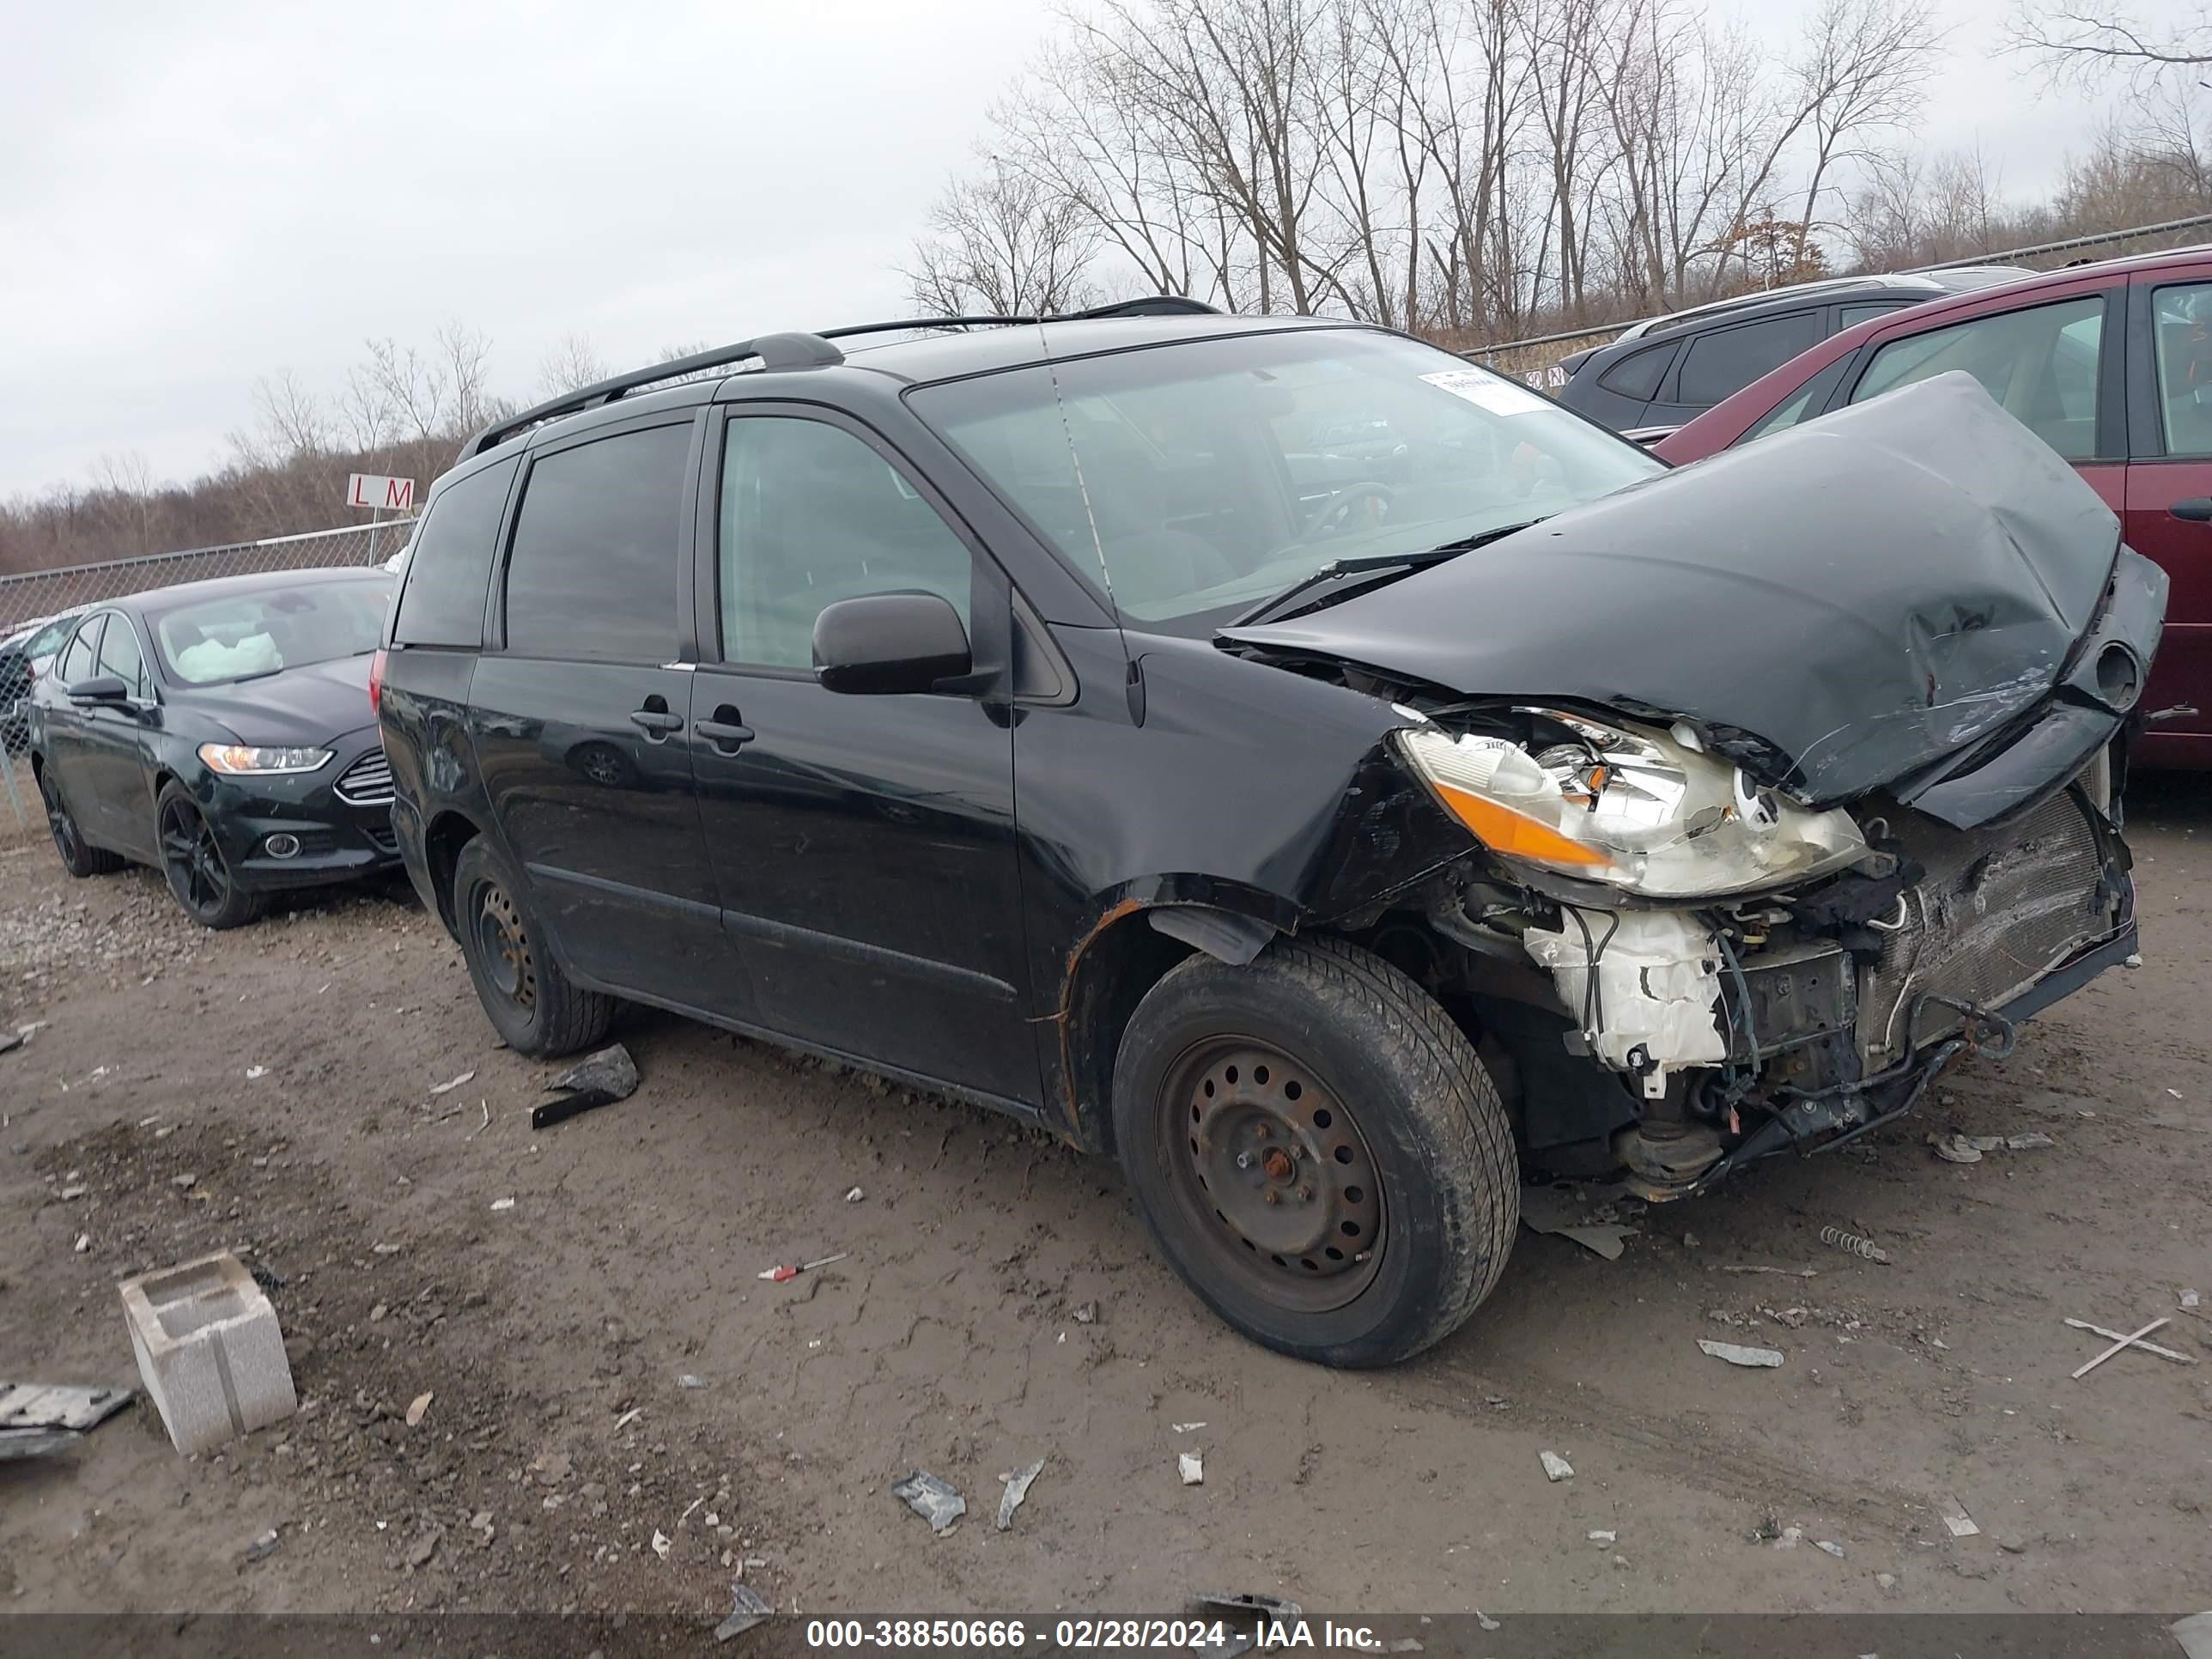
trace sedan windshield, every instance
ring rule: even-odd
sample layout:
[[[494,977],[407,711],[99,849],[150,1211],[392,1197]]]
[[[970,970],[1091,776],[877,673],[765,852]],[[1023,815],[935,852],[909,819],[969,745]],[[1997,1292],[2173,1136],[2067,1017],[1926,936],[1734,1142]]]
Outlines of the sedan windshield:
[[[187,685],[204,685],[251,678],[371,652],[379,645],[390,591],[389,580],[333,580],[211,598],[149,613],[164,667],[174,679]]]
[[[1665,469],[1650,455],[1498,374],[1412,340],[1359,329],[1304,329],[1263,335],[1219,337],[1003,372],[917,390],[910,402],[1065,558],[1105,588],[1123,614],[1139,622],[1171,623],[1244,611],[1340,562],[1411,555],[1547,517]]]

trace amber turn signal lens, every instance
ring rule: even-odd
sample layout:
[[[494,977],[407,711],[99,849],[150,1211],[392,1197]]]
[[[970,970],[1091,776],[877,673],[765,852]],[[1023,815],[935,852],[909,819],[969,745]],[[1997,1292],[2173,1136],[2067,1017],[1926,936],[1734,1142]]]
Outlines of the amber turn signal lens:
[[[1501,855],[1521,858],[1544,864],[1587,869],[1609,867],[1613,861],[1605,853],[1566,836],[1534,818],[1448,783],[1437,782],[1434,787],[1445,805],[1484,844]]]

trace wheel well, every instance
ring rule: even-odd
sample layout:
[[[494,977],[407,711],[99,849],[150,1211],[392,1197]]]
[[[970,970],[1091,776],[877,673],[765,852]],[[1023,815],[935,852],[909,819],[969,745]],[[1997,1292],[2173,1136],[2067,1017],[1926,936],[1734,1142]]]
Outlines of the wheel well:
[[[1112,1094],[1114,1069],[1122,1034],[1139,1001],[1170,969],[1193,953],[1193,947],[1152,927],[1143,909],[1132,909],[1091,937],[1073,963],[1063,1010],[1062,1050],[1066,1091],[1071,1100],[1073,1138],[1088,1151],[1112,1152]]]
[[[467,843],[481,833],[478,826],[459,812],[447,811],[436,817],[425,831],[424,852],[439,911],[449,931],[454,925],[452,890],[453,878],[460,856]]]

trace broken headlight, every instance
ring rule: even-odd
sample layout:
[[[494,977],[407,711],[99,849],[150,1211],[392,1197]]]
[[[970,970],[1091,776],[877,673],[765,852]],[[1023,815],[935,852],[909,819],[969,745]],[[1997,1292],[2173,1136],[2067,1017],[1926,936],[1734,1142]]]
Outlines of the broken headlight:
[[[1398,732],[1401,751],[1446,810],[1499,856],[1655,898],[1707,898],[1787,884],[1848,866],[1868,852],[1856,823],[1843,811],[1812,811],[1759,787],[1738,769],[1667,734],[1642,728],[1609,726],[1550,711],[1538,711],[1577,738],[1532,750],[1507,738],[1476,733],[1454,734],[1431,722]]]

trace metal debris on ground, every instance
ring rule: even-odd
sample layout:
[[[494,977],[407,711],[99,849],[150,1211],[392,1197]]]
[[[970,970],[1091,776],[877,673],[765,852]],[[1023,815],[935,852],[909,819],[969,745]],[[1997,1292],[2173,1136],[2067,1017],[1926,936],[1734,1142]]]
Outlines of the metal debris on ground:
[[[629,1097],[639,1085],[639,1073],[626,1047],[617,1042],[592,1054],[552,1082],[548,1088],[562,1093],[560,1098],[538,1105],[532,1112],[532,1128],[542,1129],[583,1113]]]
[[[1202,1454],[1191,1452],[1178,1453],[1178,1467],[1181,1481],[1185,1486],[1202,1486],[1204,1476]]]
[[[1982,1161],[1985,1149],[1977,1139],[1955,1132],[1946,1135],[1929,1134],[1927,1141],[1940,1159],[1954,1164],[1971,1164]],[[1989,1138],[1993,1144],[1988,1150],[1993,1150],[1999,1138]]]
[[[740,1579],[732,1583],[732,1611],[713,1631],[717,1643],[728,1641],[767,1620],[774,1613],[771,1605]]]
[[[1598,1218],[1619,1214],[1609,1206],[1591,1205],[1580,1192],[1547,1185],[1525,1188],[1522,1194],[1522,1223],[1538,1234],[1566,1237],[1609,1261],[1620,1258],[1626,1238],[1639,1230]]]
[[[1962,1538],[1978,1535],[1981,1530],[1956,1498],[1946,1498],[1938,1504],[1938,1512],[1952,1538]]]
[[[1839,1559],[1844,1558],[1846,1553],[1844,1547],[1839,1543],[1831,1540],[1815,1540],[1815,1548]]]
[[[2130,1341],[2122,1333],[2084,1321],[2069,1317],[2063,1321],[2068,1327],[2082,1330],[2124,1344]],[[2134,1346],[2166,1358],[2186,1364],[2194,1364],[2199,1363],[2195,1357],[2145,1341],[2134,1341]]]
[[[135,1397],[135,1390],[64,1385],[0,1382],[0,1430],[42,1429],[86,1431],[117,1413]]]
[[[262,1560],[276,1552],[282,1541],[277,1529],[270,1528],[263,1532],[248,1543],[243,1553],[245,1560],[250,1563]]]
[[[53,1428],[0,1428],[0,1462],[53,1455],[79,1443],[85,1437],[76,1431]]]
[[[1835,1225],[1823,1225],[1818,1236],[1823,1243],[1881,1265],[1888,1265],[1891,1259],[1887,1251],[1864,1237],[1852,1233]]]
[[[966,1503],[956,1489],[933,1474],[918,1470],[890,1487],[891,1493],[902,1500],[915,1513],[928,1522],[936,1535],[945,1535],[966,1512]]]
[[[2169,1316],[2161,1316],[2130,1335],[2118,1337],[2113,1345],[2075,1370],[2071,1375],[2074,1380],[2079,1380],[2120,1352],[2131,1346],[2150,1346],[2141,1342],[2142,1338],[2171,1322]]]
[[[841,1252],[829,1256],[795,1265],[782,1265],[758,1273],[756,1278],[775,1283],[786,1282],[801,1274],[847,1259],[850,1252]]]
[[[1722,1265],[1719,1270],[1725,1273],[1742,1274],[1761,1274],[1808,1279],[1819,1276],[1818,1270],[1808,1267],[1802,1268],[1790,1268],[1756,1265]]]
[[[1302,1605],[1288,1600],[1255,1592],[1200,1592],[1194,1597],[1200,1604],[1238,1612],[1251,1613],[1267,1619],[1289,1622],[1303,1617]]]
[[[445,1095],[472,1080],[476,1075],[475,1069],[469,1069],[444,1083],[432,1086],[429,1091],[430,1096],[438,1097]]]
[[[1713,1357],[1719,1358],[1734,1365],[1748,1368],[1778,1368],[1784,1364],[1784,1355],[1778,1351],[1716,1341],[1707,1339],[1698,1339],[1698,1345],[1703,1352]]]
[[[1547,1480],[1554,1483],[1572,1478],[1575,1471],[1566,1459],[1549,1450],[1540,1451],[1540,1460]]]
[[[1005,1531],[1011,1529],[1015,1512],[1024,1501],[1030,1486],[1044,1467],[1045,1459],[1041,1457],[1022,1470],[1000,1475],[1004,1486],[996,1519],[996,1529]]]

